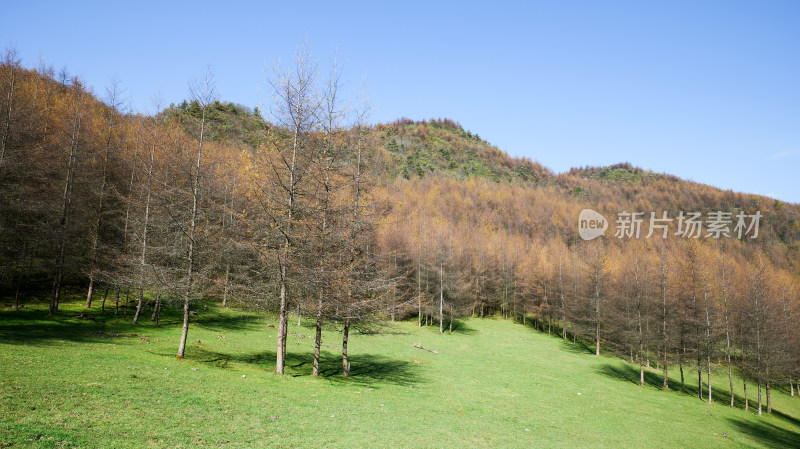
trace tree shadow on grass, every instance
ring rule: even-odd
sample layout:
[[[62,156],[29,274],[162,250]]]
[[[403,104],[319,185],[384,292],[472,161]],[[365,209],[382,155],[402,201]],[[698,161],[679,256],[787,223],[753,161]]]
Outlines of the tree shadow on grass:
[[[150,320],[151,312],[143,313],[137,326],[132,324],[134,310],[129,310],[126,317],[121,310],[117,316],[112,308],[107,307],[105,312],[95,309],[65,309],[52,316],[48,315],[47,310],[43,308],[28,308],[17,311],[0,311],[0,341],[10,344],[27,345],[47,345],[62,341],[81,342],[95,342],[110,338],[132,338],[155,329],[157,325]],[[256,315],[233,315],[225,312],[221,313],[213,310],[204,310],[190,318],[190,325],[216,331],[256,329],[263,326],[263,318]],[[175,311],[165,312],[158,327],[159,329],[182,324],[182,315]]]
[[[233,315],[211,311],[203,311],[190,319],[190,325],[197,325],[205,329],[219,331],[226,331],[260,329],[265,326],[265,321],[264,317],[247,314]]]
[[[729,419],[728,420],[738,431],[751,437],[760,443],[767,447],[776,448],[781,448],[800,447],[800,433],[792,430],[785,429],[763,421],[754,421],[754,422],[738,419]]]
[[[630,382],[636,385],[640,385],[640,373],[638,367],[628,366],[630,365],[605,364],[596,368],[597,372],[613,379],[621,380]],[[645,385],[660,389],[663,385],[663,377],[646,369],[644,375]]]
[[[630,382],[638,386],[640,382],[639,366],[625,363],[613,364],[608,363],[598,367],[596,371],[613,379]],[[697,371],[685,369],[685,387],[681,389],[680,383],[670,376],[669,381],[670,391],[687,395],[698,399]],[[723,405],[730,405],[731,396],[727,379],[720,386],[712,386],[712,402]],[[646,368],[644,373],[646,386],[660,390],[663,386],[663,374]],[[792,416],[773,409],[773,414],[800,428],[800,420]],[[744,397],[738,394],[734,394],[734,408],[744,409]],[[704,373],[703,378],[703,402],[708,400],[708,384]],[[751,395],[749,402],[751,409],[758,404]],[[678,366],[669,369],[678,370]]]
[[[341,355],[323,351],[320,357],[320,377],[332,383],[358,384],[378,389],[380,385],[400,385],[404,386],[417,384],[422,382],[418,366],[414,363],[374,354],[355,354],[348,357],[351,366],[350,377],[346,378],[342,376],[342,362]],[[274,351],[265,351],[250,353],[228,353],[206,350],[202,348],[192,348],[187,355],[188,358],[223,368],[228,368],[230,363],[243,363],[255,365],[269,372],[274,371],[276,356]],[[296,353],[288,352],[286,360],[286,374],[294,377],[303,376],[311,376],[313,369],[313,353]]]
[[[464,320],[453,320],[452,332],[465,335],[474,335],[478,333],[476,329],[472,327]],[[445,329],[445,333],[449,331],[449,327]]]
[[[561,340],[560,344],[562,349],[568,352],[579,354],[587,354],[594,355],[595,349],[592,347],[587,346],[584,342],[580,341],[574,342],[574,343],[568,340]]]
[[[452,325],[452,334],[475,335],[479,333],[479,331],[471,326],[464,320],[454,319]],[[430,325],[425,325],[421,328],[430,333],[439,334],[439,324],[437,319],[435,322]],[[451,333],[450,328],[449,321],[445,320],[443,324],[443,333],[446,334]]]
[[[24,310],[7,312],[0,312],[0,341],[10,344],[29,345],[47,345],[62,341],[85,342],[97,341],[98,338],[127,337],[135,336],[131,331],[129,327],[117,321],[113,314],[105,315],[91,313],[63,312],[53,316],[48,316],[47,311],[39,309]],[[109,324],[113,319],[114,323]]]
[[[597,368],[596,371],[611,378],[630,382],[638,386],[640,383],[640,374],[638,365],[626,364],[605,364]],[[690,396],[697,397],[698,386],[691,383],[696,380],[696,376],[686,376],[685,387],[682,391],[679,383],[676,383],[673,378],[669,378],[669,383],[670,391],[680,392]],[[663,374],[660,372],[656,373],[647,368],[644,370],[645,385],[654,388],[659,389],[663,389]],[[712,386],[712,401],[723,404],[730,404],[730,391]],[[744,407],[744,399],[735,394],[735,405]],[[707,400],[707,384],[703,383],[703,400]],[[696,375],[696,370],[690,373]]]

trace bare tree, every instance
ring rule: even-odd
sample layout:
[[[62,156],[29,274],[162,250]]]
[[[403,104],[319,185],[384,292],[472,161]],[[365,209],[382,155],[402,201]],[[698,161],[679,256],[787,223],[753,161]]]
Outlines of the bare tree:
[[[119,79],[115,78],[111,80],[111,84],[106,90],[106,115],[107,127],[104,151],[102,161],[100,188],[98,194],[96,215],[96,219],[90,231],[92,244],[90,254],[90,264],[88,272],[89,283],[85,307],[90,308],[92,303],[94,288],[97,260],[97,253],[101,229],[103,223],[106,194],[109,179],[109,158],[116,139],[115,130],[116,120],[119,108],[121,106],[120,97],[120,84]]]
[[[74,77],[71,88],[73,100],[72,123],[68,141],[69,146],[68,155],[61,206],[61,215],[57,232],[58,236],[57,250],[55,264],[55,272],[49,310],[50,315],[55,314],[58,310],[64,270],[68,224],[71,211],[72,193],[73,189],[77,154],[79,147],[84,93],[80,81]]]
[[[191,193],[192,203],[187,235],[188,243],[186,277],[183,310],[183,323],[177,358],[181,360],[184,356],[188,333],[190,312],[189,308],[192,297],[192,291],[195,272],[195,234],[197,223],[201,176],[202,158],[209,108],[218,99],[212,70],[209,66],[203,78],[190,84],[191,95],[200,107],[201,113],[198,121],[199,131],[197,139],[197,152],[192,166],[191,183]]]
[[[133,324],[137,324],[142,310],[145,284],[145,274],[147,266],[147,239],[148,235],[150,218],[154,168],[156,152],[158,144],[158,134],[161,124],[159,115],[155,115],[153,119],[152,128],[152,140],[150,144],[149,160],[147,168],[147,178],[145,184],[145,194],[144,215],[142,224],[141,239],[141,253],[139,263],[139,287],[137,307],[133,320]],[[161,110],[159,97],[155,101],[156,111]],[[157,307],[160,305],[157,300]]]
[[[317,127],[319,103],[315,90],[317,75],[317,64],[312,60],[307,43],[297,50],[294,69],[282,73],[279,67],[275,69],[275,78],[268,80],[275,97],[273,113],[276,121],[287,133],[286,137],[277,139],[274,157],[270,158],[270,169],[274,176],[275,193],[262,190],[269,203],[262,201],[263,209],[270,217],[274,227],[281,235],[282,244],[277,249],[279,292],[280,303],[277,342],[276,371],[280,374],[284,374],[288,320],[288,286],[294,247],[298,244],[295,234],[295,223],[301,208],[298,202],[303,193],[304,178],[309,168],[309,163],[314,156],[309,143],[310,133]]]

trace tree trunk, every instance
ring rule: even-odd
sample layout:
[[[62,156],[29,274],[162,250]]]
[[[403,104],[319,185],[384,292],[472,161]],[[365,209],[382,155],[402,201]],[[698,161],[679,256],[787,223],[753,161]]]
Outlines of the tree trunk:
[[[158,134],[158,123],[154,124],[153,143],[151,147],[148,171],[148,177],[146,189],[145,211],[142,235],[142,246],[140,259],[139,296],[136,313],[134,317],[133,324],[138,324],[143,301],[143,295],[145,280],[147,241],[150,210],[150,205],[152,193],[152,178],[156,145]]]
[[[104,202],[108,176],[108,164],[112,143],[114,124],[114,117],[117,100],[116,97],[116,84],[112,88],[112,95],[110,99],[109,124],[103,161],[101,187],[98,201],[97,218],[91,233],[92,243],[90,260],[89,279],[89,285],[85,307],[91,308],[98,247],[104,207]]]
[[[765,384],[766,390],[766,400],[767,414],[771,414],[772,410],[771,399],[771,394],[770,381],[769,368],[767,368],[766,373],[766,380]]]
[[[224,286],[223,296],[222,307],[226,307],[227,301],[228,296],[229,284],[230,264],[226,264],[226,268]]]
[[[201,162],[204,139],[206,116],[208,104],[204,101],[201,118],[198,150],[192,178],[192,206],[188,234],[188,240],[189,244],[187,262],[187,283],[184,295],[184,312],[181,336],[178,351],[176,359],[184,359],[186,342],[188,337],[189,319],[189,309],[192,293],[194,274],[194,252],[195,234],[198,211],[199,187],[201,172]]]
[[[758,415],[762,415],[762,380],[760,375],[758,375],[757,382],[757,388],[758,410]]]
[[[277,344],[276,371],[279,374],[284,374],[285,362],[285,354],[286,348],[284,332],[287,326],[287,309],[286,286],[285,276],[286,270],[285,262],[282,261],[280,283],[280,305]],[[285,244],[285,248],[289,246],[288,239]],[[288,249],[284,250],[288,253]]]
[[[183,321],[178,353],[175,357],[179,360],[184,358],[186,344],[188,336],[189,320],[189,300],[185,298],[183,306]]]
[[[744,409],[746,412],[749,408],[749,401],[747,389],[747,383],[746,379],[747,377],[747,373],[745,369],[743,367],[742,372],[743,389],[744,401]]]
[[[20,291],[22,280],[22,276],[21,272],[18,276],[16,288],[15,293],[14,304],[14,309],[15,311],[19,311],[20,307],[19,299],[20,295]]]
[[[443,261],[440,265],[440,293],[439,314],[440,334],[444,333],[443,332]]]
[[[155,321],[158,325],[158,322],[160,318],[161,296],[161,292],[160,290],[157,294],[156,301],[154,307],[153,313],[151,317],[151,321]]]
[[[449,333],[452,333],[453,329],[453,306],[451,302],[449,309]]]
[[[56,270],[48,314],[51,315],[55,314],[58,310],[65,261],[67,224],[68,224],[76,158],[78,147],[81,118],[81,94],[76,86],[75,110],[71,137],[68,163],[64,186],[64,190],[62,201],[61,216],[58,229],[58,237],[57,254],[55,266]]]
[[[344,326],[342,347],[343,363],[343,377],[349,377],[350,373],[350,364],[348,360],[347,348],[349,335],[350,319],[346,317]]]
[[[93,294],[94,286],[94,266],[93,268],[94,263],[92,263],[92,267],[90,269],[89,280],[89,284],[85,306],[85,308],[90,308],[92,303]]]
[[[109,289],[109,285],[108,287],[107,285],[102,299],[101,309],[101,313],[102,311],[104,314],[105,309],[105,305]]]
[[[322,299],[323,295],[323,290],[324,289],[320,288],[320,297],[318,303],[318,307],[316,321],[315,342],[315,346],[313,366],[313,377],[319,377],[320,372],[319,369],[320,355],[322,332],[322,311],[323,303]]]
[[[134,325],[138,324],[139,319],[140,315],[143,305],[143,290],[144,289],[140,288],[138,294],[138,300],[136,309],[135,314],[133,319],[133,323]]]

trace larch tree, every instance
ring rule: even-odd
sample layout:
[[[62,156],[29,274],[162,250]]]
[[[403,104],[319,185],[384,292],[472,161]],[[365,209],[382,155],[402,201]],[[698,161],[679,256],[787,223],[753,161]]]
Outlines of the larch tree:
[[[286,341],[288,326],[288,293],[290,272],[296,247],[300,244],[299,239],[297,221],[303,218],[305,206],[300,204],[306,184],[305,176],[309,170],[311,162],[316,155],[310,141],[312,132],[318,129],[318,115],[320,103],[316,90],[317,68],[306,44],[296,54],[294,68],[285,72],[275,69],[275,78],[268,81],[274,92],[274,105],[273,114],[282,135],[273,140],[275,146],[268,163],[272,174],[271,189],[263,189],[262,206],[280,236],[281,244],[275,248],[278,265],[279,299],[279,320],[277,336],[276,371],[279,375],[284,373],[286,353]]]
[[[111,154],[115,147],[118,138],[116,129],[118,112],[121,105],[120,94],[120,84],[118,79],[114,78],[106,91],[106,109],[105,118],[107,125],[106,135],[101,165],[100,187],[97,193],[96,219],[90,228],[91,250],[90,250],[88,275],[89,283],[85,307],[90,308],[92,304],[94,289],[97,260],[98,245],[100,241],[101,230],[105,216],[106,198],[109,181],[109,166]]]
[[[70,123],[65,131],[68,137],[65,142],[68,147],[66,168],[65,170],[59,224],[57,230],[57,247],[54,266],[55,270],[49,309],[49,315],[55,314],[58,310],[65,267],[66,249],[71,211],[72,195],[75,177],[77,155],[81,141],[81,136],[84,96],[82,85],[77,78],[73,78],[70,88],[72,101],[69,106],[72,110]]]
[[[206,138],[209,108],[218,99],[212,68],[209,66],[204,77],[190,84],[191,97],[196,101],[200,109],[200,114],[196,124],[199,129],[197,133],[197,145],[196,156],[192,159],[191,176],[191,210],[189,216],[189,222],[186,230],[188,246],[187,250],[185,286],[183,298],[183,321],[180,340],[177,355],[177,359],[183,359],[188,335],[190,311],[190,304],[193,298],[193,288],[195,274],[196,250],[195,243],[201,190],[199,185],[201,184],[203,148]]]

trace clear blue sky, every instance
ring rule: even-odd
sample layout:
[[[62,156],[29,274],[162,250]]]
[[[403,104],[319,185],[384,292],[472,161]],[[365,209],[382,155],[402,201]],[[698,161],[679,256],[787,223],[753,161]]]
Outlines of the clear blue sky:
[[[107,2],[89,3],[25,1],[5,4],[0,44],[14,43],[29,67],[41,57],[57,68],[65,66],[100,93],[115,74],[120,78],[133,109],[152,113],[151,99],[159,89],[166,104],[186,98],[188,80],[201,74],[208,63],[214,66],[221,98],[250,106],[269,102],[265,67],[289,62],[297,46],[307,37],[315,56],[326,63],[336,47],[346,63],[345,77],[353,91],[366,75],[375,108],[372,121],[388,121],[404,116],[413,118],[450,117],[512,155],[528,156],[559,172],[581,165],[605,165],[621,161],[721,187],[771,196],[800,203],[800,1],[643,2],[583,1],[449,3],[403,1],[380,4],[341,2],[262,2],[226,4],[222,2]]]

